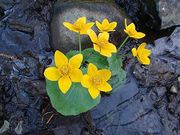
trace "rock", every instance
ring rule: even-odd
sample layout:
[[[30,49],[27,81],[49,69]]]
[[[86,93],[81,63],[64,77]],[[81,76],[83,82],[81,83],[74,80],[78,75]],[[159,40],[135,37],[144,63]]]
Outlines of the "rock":
[[[77,34],[69,30],[63,26],[63,22],[66,21],[73,23],[78,18],[84,16],[86,16],[88,22],[92,22],[97,21],[95,20],[101,21],[105,18],[109,19],[111,21],[116,21],[118,22],[118,26],[116,29],[117,31],[113,33],[113,37],[112,41],[116,44],[121,42],[120,39],[122,39],[125,35],[123,31],[124,25],[124,19],[127,18],[122,10],[118,8],[112,0],[108,1],[104,0],[89,0],[85,1],[73,0],[63,1],[59,0],[55,3],[54,8],[54,10],[52,18],[51,27],[51,33],[52,37],[51,42],[52,48],[55,50],[60,50],[64,52],[75,49],[78,49],[78,45]],[[82,47],[85,48],[92,46],[92,43],[87,35],[83,35],[82,38]]]
[[[179,0],[115,0],[116,2],[119,6],[124,8],[126,12],[132,19],[132,20],[138,24],[143,25],[145,25],[147,29],[149,29],[157,31],[161,29],[165,29],[173,26],[180,25],[180,11],[179,13],[180,5]]]
[[[178,93],[177,89],[174,85],[170,88],[170,92],[177,94]]]
[[[180,25],[180,4],[179,0],[158,0],[157,2],[156,0],[157,9],[159,13],[159,17],[161,18],[161,29],[164,29],[172,26],[179,25]]]
[[[158,15],[158,11],[156,9],[156,3],[152,0],[115,0],[117,4],[121,7],[125,9],[126,12],[135,23],[140,27],[146,27],[146,29],[151,30],[156,30],[156,31],[160,30],[161,25],[161,21]]]
[[[149,66],[145,67],[140,65],[141,64],[137,64],[136,63],[134,72],[136,77],[140,82],[141,85],[146,86],[169,86],[175,80],[177,80],[177,78],[180,73],[180,43],[179,45],[180,39],[180,27],[179,27],[175,29],[175,31],[168,37],[166,37],[156,40],[154,44],[156,45],[149,45],[149,49],[150,47],[152,51],[151,59],[151,63]]]

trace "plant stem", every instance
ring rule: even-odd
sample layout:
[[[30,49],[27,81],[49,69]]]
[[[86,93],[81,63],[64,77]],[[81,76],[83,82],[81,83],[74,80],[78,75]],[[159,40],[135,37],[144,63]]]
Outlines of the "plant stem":
[[[121,44],[118,49],[119,52],[122,47],[126,42],[129,38],[129,36],[127,36],[123,42]]]
[[[78,33],[78,38],[79,44],[79,48],[80,54],[82,50],[81,47],[81,38],[80,33]]]

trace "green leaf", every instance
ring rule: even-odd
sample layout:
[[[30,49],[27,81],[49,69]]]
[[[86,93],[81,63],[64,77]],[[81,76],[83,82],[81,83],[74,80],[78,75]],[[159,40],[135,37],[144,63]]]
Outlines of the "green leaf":
[[[79,51],[75,50],[71,51],[69,51],[66,55],[68,59],[79,53]]]
[[[86,49],[82,52],[84,57],[88,63],[92,63],[98,67],[99,69],[104,68],[108,68],[108,64],[107,57],[102,56],[102,55],[95,51],[94,50],[93,48],[89,48],[87,49]]]
[[[179,75],[178,80],[180,83],[180,77]]]
[[[117,56],[119,55],[113,54],[112,57],[108,58],[109,67],[109,71],[110,69],[112,73],[112,76],[109,82],[113,88],[113,91],[115,91],[119,89],[120,89],[120,87],[124,84],[126,77],[126,73],[122,68],[122,61],[121,57]]]
[[[48,95],[50,98],[52,106],[60,113],[63,115],[67,116],[70,115],[77,115],[81,113],[85,112],[91,109],[96,106],[100,101],[100,96],[95,99],[95,100],[91,98],[91,97],[89,94],[87,89],[83,87],[82,87],[80,83],[73,83],[71,87],[67,93],[65,94],[62,93],[59,89],[57,82],[53,82],[48,80],[46,80],[46,87]]]

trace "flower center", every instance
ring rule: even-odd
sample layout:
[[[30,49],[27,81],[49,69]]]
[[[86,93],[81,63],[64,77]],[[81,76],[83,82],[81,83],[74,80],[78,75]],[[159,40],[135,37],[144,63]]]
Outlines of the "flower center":
[[[102,83],[102,79],[98,76],[96,76],[91,79],[93,80],[91,80],[93,85],[97,86],[101,84]]]
[[[74,24],[75,29],[78,31],[82,30],[84,26],[84,24],[82,23],[78,24],[80,23],[76,24]]]
[[[60,69],[61,74],[66,75],[68,75],[70,71],[70,69],[69,65],[63,65]]]
[[[128,32],[132,35],[136,34],[136,30],[132,29]]]

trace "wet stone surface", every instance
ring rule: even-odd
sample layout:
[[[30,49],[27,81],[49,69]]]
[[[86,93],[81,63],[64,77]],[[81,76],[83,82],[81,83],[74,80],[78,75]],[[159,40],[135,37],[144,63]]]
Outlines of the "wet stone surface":
[[[180,135],[179,119],[180,121],[180,85],[177,81],[177,76],[180,76],[179,66],[180,60],[179,41],[180,31],[178,27],[171,36],[156,40],[154,44],[148,45],[152,50],[153,53],[151,57],[152,63],[149,67],[142,66],[130,56],[125,58],[124,68],[127,70],[127,79],[125,85],[117,91],[110,94],[104,94],[100,104],[90,112],[85,113],[75,117],[64,117],[57,113],[52,107],[46,94],[43,72],[45,68],[53,63],[53,52],[49,45],[50,33],[50,21],[53,1],[47,0],[1,0],[0,3],[0,127],[3,125],[4,121],[9,123],[9,127],[1,134],[6,135],[22,134],[35,135],[115,135],[119,134],[126,135]],[[127,43],[127,46],[123,48],[123,52],[129,52],[133,46],[137,46],[138,42],[131,40]],[[0,132],[3,131],[1,127]]]

